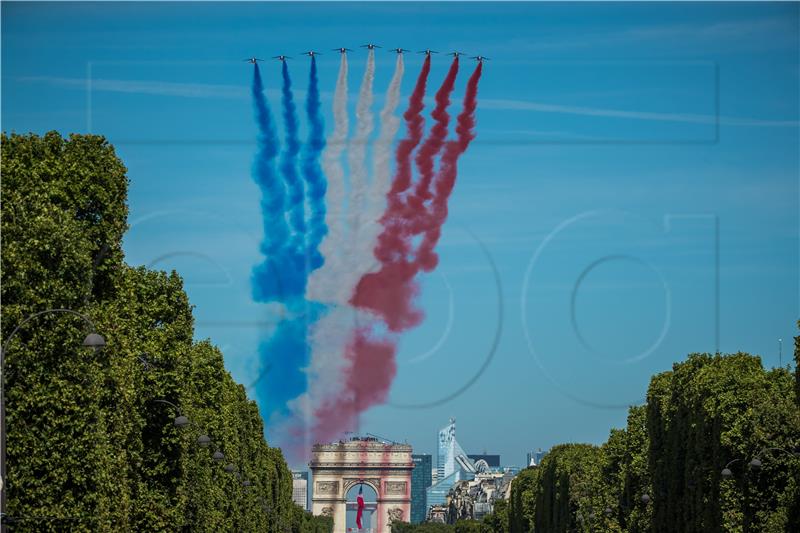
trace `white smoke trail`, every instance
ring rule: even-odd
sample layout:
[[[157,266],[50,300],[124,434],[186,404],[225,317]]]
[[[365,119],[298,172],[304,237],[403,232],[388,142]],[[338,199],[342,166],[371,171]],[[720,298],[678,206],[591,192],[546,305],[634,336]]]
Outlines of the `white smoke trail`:
[[[337,289],[338,302],[345,305],[352,295],[353,290],[359,278],[354,271],[358,265],[354,264],[356,247],[360,237],[361,216],[368,187],[368,172],[366,164],[367,146],[369,139],[374,127],[374,118],[371,109],[373,101],[373,86],[375,67],[374,50],[370,49],[368,55],[365,73],[361,84],[356,109],[357,122],[355,135],[351,138],[348,148],[348,159],[350,182],[350,189],[347,218],[349,231],[344,251],[348,266],[333,283]]]
[[[346,259],[343,253],[345,238],[345,204],[344,174],[341,157],[344,150],[349,128],[349,116],[347,108],[348,92],[348,64],[346,54],[342,54],[333,103],[334,129],[326,144],[327,148],[323,155],[322,166],[327,179],[326,201],[327,208],[325,221],[329,232],[320,245],[320,252],[325,259],[324,265],[312,273],[308,282],[308,299],[318,301],[334,301],[335,285],[331,281],[336,279],[343,268],[342,262]]]
[[[359,235],[354,256],[353,276],[357,282],[362,276],[377,266],[373,253],[381,228],[379,220],[386,208],[386,196],[392,184],[391,161],[393,150],[393,142],[400,125],[400,118],[394,115],[400,99],[400,87],[404,71],[403,54],[398,54],[394,73],[388,88],[384,105],[380,114],[380,124],[379,135],[373,149],[373,178],[363,205],[363,213],[360,220]]]
[[[312,356],[307,372],[309,385],[305,405],[317,407],[343,393],[343,376],[351,362],[345,358],[346,346],[351,339],[354,328],[373,322],[374,318],[371,313],[353,308],[348,303],[357,282],[374,264],[373,254],[380,228],[378,221],[386,206],[386,195],[391,185],[391,170],[392,144],[400,125],[400,119],[394,115],[400,100],[400,87],[404,70],[403,55],[398,55],[395,71],[388,88],[384,105],[380,113],[380,124],[378,138],[373,150],[373,177],[371,183],[366,180],[366,147],[372,128],[372,115],[370,111],[374,70],[374,60],[371,52],[357,107],[357,132],[349,147],[348,159],[350,167],[351,187],[348,209],[349,234],[346,249],[346,269],[330,282],[340,293],[339,305],[331,309],[314,326],[312,336]]]

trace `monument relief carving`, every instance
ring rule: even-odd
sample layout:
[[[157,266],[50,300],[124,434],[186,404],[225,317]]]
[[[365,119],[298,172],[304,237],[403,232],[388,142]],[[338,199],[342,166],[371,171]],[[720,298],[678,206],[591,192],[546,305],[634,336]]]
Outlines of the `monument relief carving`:
[[[404,513],[403,509],[398,507],[394,507],[396,508],[391,508],[388,512],[390,522],[399,522],[403,520]]]
[[[339,486],[338,481],[318,481],[316,484],[316,492],[320,494],[332,494],[334,495],[338,493],[338,488]]]
[[[384,490],[387,495],[405,495],[407,490],[407,485],[405,481],[386,481]]]

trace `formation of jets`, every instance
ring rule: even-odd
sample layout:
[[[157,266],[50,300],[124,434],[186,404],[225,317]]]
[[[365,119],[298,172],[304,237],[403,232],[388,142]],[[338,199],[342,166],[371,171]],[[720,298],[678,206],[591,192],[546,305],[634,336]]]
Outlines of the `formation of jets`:
[[[382,47],[373,43],[362,44],[361,47],[372,50]],[[336,51],[342,54],[352,51],[352,49],[344,47],[333,48],[332,51]],[[410,52],[410,50],[398,47],[388,50],[400,54],[406,52]],[[481,55],[472,56],[470,58],[480,62],[491,59]],[[311,57],[322,54],[313,50],[310,50],[301,54]],[[283,55],[277,55],[272,58],[284,62],[292,57]],[[439,52],[429,49],[417,52],[429,56]],[[243,61],[255,64],[259,61],[263,61],[263,59],[252,57]],[[459,51],[454,51],[447,54],[456,58],[465,54]]]

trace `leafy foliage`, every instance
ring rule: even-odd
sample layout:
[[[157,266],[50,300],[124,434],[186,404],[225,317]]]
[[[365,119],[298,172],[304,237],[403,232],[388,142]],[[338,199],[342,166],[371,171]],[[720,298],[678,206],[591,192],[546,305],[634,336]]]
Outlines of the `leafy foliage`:
[[[512,483],[508,514],[510,532],[612,531],[639,532],[672,532],[677,531],[782,532],[795,531],[800,521],[800,458],[790,453],[800,445],[800,413],[796,401],[796,381],[786,369],[764,370],[759,358],[741,353],[730,355],[693,354],[670,371],[652,377],[645,405],[630,408],[626,429],[614,429],[601,448],[580,444],[556,445],[538,467],[525,469]],[[761,469],[748,466],[753,457],[761,459]],[[726,479],[721,472],[727,464],[734,475]]]
[[[33,313],[52,308],[70,308],[89,317],[108,344],[102,351],[92,352],[80,346],[90,327],[73,314],[48,313],[27,322],[7,346],[5,372],[7,411],[7,512],[18,531],[254,531],[305,533],[331,531],[330,519],[312,517],[291,502],[291,475],[280,451],[267,445],[257,407],[225,369],[221,352],[207,341],[194,342],[192,309],[178,275],[130,267],[123,262],[121,239],[127,227],[127,171],[102,136],[72,135],[68,140],[53,132],[43,135],[2,135],[2,236],[2,336],[6,341],[13,328]],[[180,429],[172,423],[178,412],[157,400],[168,400],[193,422]],[[210,455],[218,448],[235,471],[229,474]],[[214,443],[208,449],[198,445],[197,436],[208,435]]]

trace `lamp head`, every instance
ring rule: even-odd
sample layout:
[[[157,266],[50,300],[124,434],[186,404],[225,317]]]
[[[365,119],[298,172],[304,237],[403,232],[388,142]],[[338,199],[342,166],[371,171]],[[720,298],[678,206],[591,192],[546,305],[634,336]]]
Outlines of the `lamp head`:
[[[106,344],[104,337],[101,335],[93,332],[86,336],[83,342],[83,346],[93,348],[97,350],[105,346]]]

